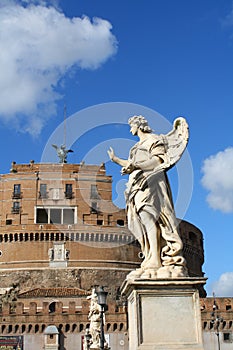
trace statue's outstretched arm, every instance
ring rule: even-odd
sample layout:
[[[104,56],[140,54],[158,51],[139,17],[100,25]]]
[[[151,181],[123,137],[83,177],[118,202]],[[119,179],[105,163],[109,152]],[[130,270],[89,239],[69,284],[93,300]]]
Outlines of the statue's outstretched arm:
[[[155,169],[160,166],[163,162],[163,160],[158,156],[153,156],[149,159],[141,162],[135,162],[134,166],[136,169],[140,169],[146,171],[154,170]]]
[[[122,159],[116,156],[112,147],[110,147],[108,151],[107,150],[110,160],[111,158],[111,162],[112,161],[123,167],[127,167],[129,163],[129,161],[124,159]]]

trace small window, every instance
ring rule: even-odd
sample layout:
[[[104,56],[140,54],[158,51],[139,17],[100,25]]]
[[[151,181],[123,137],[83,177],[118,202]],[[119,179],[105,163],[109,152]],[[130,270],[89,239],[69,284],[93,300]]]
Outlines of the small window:
[[[6,221],[6,225],[12,225],[12,219],[7,219]]]
[[[117,222],[117,226],[124,226],[124,220],[120,219],[118,219]]]
[[[20,209],[20,202],[16,201],[17,202],[13,202],[12,212],[15,213],[19,213]]]
[[[232,334],[230,333],[223,333],[223,341],[226,342],[232,342]]]
[[[98,193],[97,186],[92,184],[91,187],[91,191],[90,198],[95,199],[99,199],[99,194]]]
[[[231,309],[231,305],[227,304],[229,305],[226,305],[226,311],[232,310]]]
[[[20,198],[21,192],[21,185],[19,184],[14,184],[13,198]]]
[[[92,202],[91,205],[91,213],[97,213],[98,211],[97,206],[97,202]]]
[[[101,219],[97,219],[97,225],[103,225],[103,220]]]
[[[49,336],[50,339],[53,339],[54,337],[53,333],[52,335],[51,333]]]
[[[72,184],[66,184],[65,189],[65,197],[68,199],[72,199],[73,197],[73,193]]]
[[[49,304],[49,313],[54,313],[56,310],[56,302],[53,302]]]
[[[47,184],[40,184],[40,187],[39,198],[46,198],[48,197],[47,188]]]

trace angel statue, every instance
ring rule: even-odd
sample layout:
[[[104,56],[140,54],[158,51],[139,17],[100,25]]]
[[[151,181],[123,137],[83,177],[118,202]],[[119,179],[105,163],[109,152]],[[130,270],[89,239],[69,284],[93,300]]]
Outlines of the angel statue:
[[[86,297],[91,300],[90,308],[88,316],[88,318],[90,321],[90,326],[91,344],[90,349],[99,349],[101,327],[100,324],[101,320],[100,319],[100,306],[98,303],[98,297],[96,293],[95,288],[94,289],[93,287],[91,296]]]
[[[67,163],[67,155],[69,152],[73,152],[74,151],[70,149],[68,150],[67,150],[65,145],[64,144],[59,147],[57,145],[53,144],[52,145],[56,150],[58,156],[60,160],[59,162],[62,163]]]
[[[108,151],[110,159],[122,167],[121,174],[130,174],[126,188],[125,195],[129,228],[139,242],[144,258],[139,269],[132,271],[127,278],[173,278],[187,276],[187,272],[185,260],[182,254],[182,242],[179,235],[170,186],[166,172],[179,160],[187,145],[189,134],[187,122],[184,118],[180,117],[175,120],[173,126],[173,130],[165,135],[157,135],[153,133],[146,119],[142,115],[131,117],[128,121],[132,135],[138,136],[139,140],[131,149],[128,160],[118,158],[111,147]]]

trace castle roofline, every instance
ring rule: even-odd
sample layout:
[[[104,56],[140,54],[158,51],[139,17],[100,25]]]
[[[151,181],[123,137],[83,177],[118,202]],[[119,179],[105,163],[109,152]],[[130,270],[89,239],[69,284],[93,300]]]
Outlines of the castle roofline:
[[[100,172],[104,174],[105,174],[105,164],[103,163],[99,164],[101,165],[86,164],[83,162],[79,163],[81,164],[75,163],[70,163],[72,164],[66,163],[35,163],[34,161],[30,161],[30,163],[24,164],[17,164],[16,162],[12,162],[10,172],[13,173],[21,173],[52,172],[57,171],[77,173],[80,172],[90,172],[88,171],[95,172]]]

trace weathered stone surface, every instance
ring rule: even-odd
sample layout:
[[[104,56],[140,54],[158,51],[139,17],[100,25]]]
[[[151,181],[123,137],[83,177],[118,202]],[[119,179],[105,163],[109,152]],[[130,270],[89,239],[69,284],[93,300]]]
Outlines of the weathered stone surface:
[[[151,349],[166,350],[195,350],[203,350],[200,309],[199,300],[198,285],[205,283],[205,279],[189,278],[171,279],[167,280],[163,279],[138,279],[125,281],[122,287],[122,293],[126,295],[128,299],[129,333],[129,350],[147,350]]]

